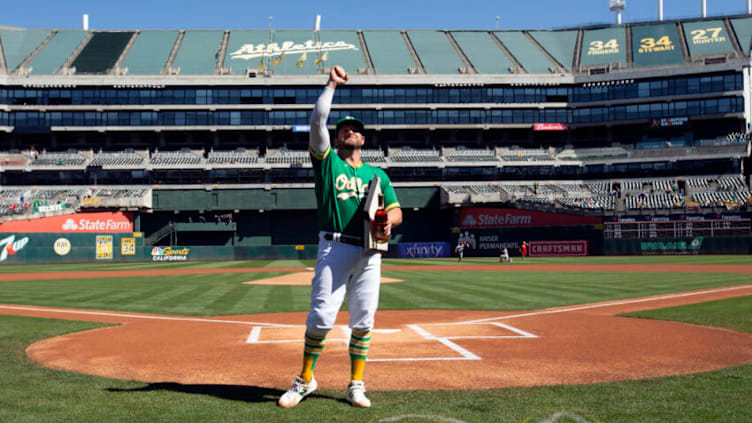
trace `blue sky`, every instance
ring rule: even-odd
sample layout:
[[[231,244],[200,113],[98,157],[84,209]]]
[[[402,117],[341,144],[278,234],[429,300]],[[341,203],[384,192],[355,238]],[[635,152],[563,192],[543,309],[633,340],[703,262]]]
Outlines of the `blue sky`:
[[[81,29],[81,14],[88,13],[90,17],[90,29],[269,29],[269,15],[274,29],[312,29],[315,15],[322,15],[322,29],[496,29],[496,16],[500,16],[499,29],[521,29],[558,28],[601,23],[614,23],[615,19],[608,9],[608,0],[503,0],[491,1],[469,0],[441,0],[427,1],[405,0],[349,1],[333,2],[329,1],[233,0],[208,1],[190,0],[179,1],[165,0],[7,0],[0,10],[0,25],[29,28]],[[627,6],[623,16],[625,22],[657,20],[657,0],[626,0]],[[694,17],[700,16],[700,0],[664,0],[664,19]],[[707,0],[708,16],[746,13],[746,0]]]

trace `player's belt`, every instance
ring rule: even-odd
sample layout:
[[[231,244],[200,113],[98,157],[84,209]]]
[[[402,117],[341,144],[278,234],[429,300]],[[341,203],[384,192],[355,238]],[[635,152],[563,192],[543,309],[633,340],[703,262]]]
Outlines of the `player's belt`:
[[[323,236],[325,240],[344,243],[357,246],[363,246],[363,239],[360,237],[338,233],[324,232]]]

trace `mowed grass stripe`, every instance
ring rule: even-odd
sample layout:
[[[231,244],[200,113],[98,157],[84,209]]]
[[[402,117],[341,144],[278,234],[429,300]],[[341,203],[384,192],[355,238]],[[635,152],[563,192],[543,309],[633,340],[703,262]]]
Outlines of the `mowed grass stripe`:
[[[472,309],[478,297],[473,296],[469,300],[467,295],[463,295],[460,289],[453,289],[429,283],[426,280],[420,281],[413,279],[411,283],[403,284],[389,284],[389,286],[394,285],[400,285],[397,289],[404,290],[406,295],[419,299],[422,308],[427,309],[437,308],[444,309],[464,308],[468,309]],[[386,308],[392,305],[384,304]],[[422,275],[425,278],[429,275]],[[385,285],[382,285],[382,291]]]
[[[505,294],[499,289],[500,285],[491,274],[491,272],[474,272],[472,281],[460,281],[443,277],[446,274],[439,272],[429,272],[418,278],[409,279],[409,285],[420,284],[423,286],[434,287],[448,293],[456,298],[460,298],[473,307],[473,309],[482,308],[486,308],[488,304],[483,305],[478,302],[479,299],[484,299],[492,304],[496,304],[500,296]],[[407,271],[402,277],[408,278]],[[487,281],[491,283],[487,285],[482,283]]]

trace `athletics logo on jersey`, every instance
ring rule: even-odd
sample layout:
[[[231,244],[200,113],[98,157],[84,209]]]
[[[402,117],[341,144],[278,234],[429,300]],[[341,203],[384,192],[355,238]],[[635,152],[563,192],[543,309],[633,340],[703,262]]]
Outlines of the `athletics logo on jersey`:
[[[365,196],[365,192],[367,187],[360,178],[353,177],[349,178],[343,174],[339,174],[335,180],[335,188],[338,193],[336,197],[344,201],[345,201],[351,198],[356,198],[361,199]]]

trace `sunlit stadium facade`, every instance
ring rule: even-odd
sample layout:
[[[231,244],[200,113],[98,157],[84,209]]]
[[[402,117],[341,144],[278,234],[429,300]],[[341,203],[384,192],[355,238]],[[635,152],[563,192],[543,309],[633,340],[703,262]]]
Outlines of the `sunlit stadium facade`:
[[[152,31],[0,30],[0,182],[8,200],[31,187],[55,187],[75,191],[112,187],[141,189],[143,202],[102,201],[76,204],[79,209],[121,208],[136,212],[139,228],[148,235],[171,221],[230,214],[239,222],[235,231],[206,240],[192,232],[183,236],[193,242],[269,245],[316,242],[311,165],[306,153],[308,116],[332,65],[341,64],[352,75],[348,85],[337,90],[330,122],[348,114],[360,117],[367,124],[366,160],[385,168],[396,185],[408,218],[420,215],[421,225],[402,231],[404,240],[444,240],[450,227],[459,226],[454,208],[487,205],[612,216],[646,212],[629,199],[648,187],[656,192],[675,185],[688,194],[680,205],[661,199],[652,212],[691,213],[716,212],[728,205],[717,187],[733,186],[735,209],[746,211],[749,189],[750,59],[752,16],[738,16],[530,31]],[[704,202],[699,194],[714,191]]]

